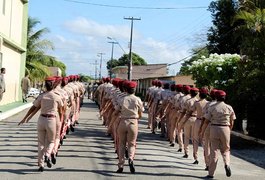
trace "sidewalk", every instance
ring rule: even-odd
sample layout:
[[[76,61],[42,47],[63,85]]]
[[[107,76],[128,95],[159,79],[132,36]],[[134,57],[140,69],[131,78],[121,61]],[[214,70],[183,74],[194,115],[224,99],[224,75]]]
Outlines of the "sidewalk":
[[[0,121],[1,121],[18,113],[32,106],[32,102],[24,103],[21,101],[17,102],[16,102],[1,106],[0,107],[0,111],[1,109],[2,113],[0,113]]]

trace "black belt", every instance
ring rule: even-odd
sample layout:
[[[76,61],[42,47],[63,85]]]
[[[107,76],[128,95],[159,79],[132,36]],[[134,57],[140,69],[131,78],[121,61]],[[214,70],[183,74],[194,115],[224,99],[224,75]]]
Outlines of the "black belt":
[[[41,114],[42,117],[51,118],[55,118],[56,116],[57,115],[49,114]]]
[[[211,124],[211,126],[228,126],[230,125],[217,124]]]

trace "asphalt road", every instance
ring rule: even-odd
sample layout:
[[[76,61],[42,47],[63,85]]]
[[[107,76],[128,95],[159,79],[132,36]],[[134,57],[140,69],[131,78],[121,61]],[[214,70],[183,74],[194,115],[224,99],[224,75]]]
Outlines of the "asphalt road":
[[[45,167],[45,171],[41,173],[37,171],[37,139],[36,124],[38,116],[36,115],[30,123],[19,126],[16,125],[26,113],[26,110],[20,113],[0,122],[0,180],[17,180],[21,179],[29,180],[33,179],[44,180],[85,180],[89,179],[93,180],[100,179],[166,179],[204,179],[207,173],[204,169],[204,165],[202,155],[202,149],[200,148],[199,157],[199,165],[193,165],[192,151],[188,159],[182,159],[183,153],[177,153],[177,147],[169,147],[168,142],[156,135],[151,134],[146,128],[146,120],[144,117],[140,122],[137,149],[135,162],[136,174],[130,174],[128,166],[126,164],[123,174],[116,174],[117,166],[117,161],[115,153],[114,155],[113,143],[110,137],[105,137],[105,127],[101,126],[102,122],[97,117],[98,112],[96,106],[90,102],[86,102],[81,110],[80,123],[76,128],[74,132],[68,135],[59,151],[59,156],[57,159],[57,164],[50,168]],[[230,179],[246,180],[253,179],[265,179],[264,175],[265,171],[263,167],[258,164],[254,164],[241,158],[232,155],[231,160],[232,177]],[[224,171],[222,158],[219,156],[218,168],[215,175],[215,179],[227,179]],[[264,155],[264,151],[259,153]]]

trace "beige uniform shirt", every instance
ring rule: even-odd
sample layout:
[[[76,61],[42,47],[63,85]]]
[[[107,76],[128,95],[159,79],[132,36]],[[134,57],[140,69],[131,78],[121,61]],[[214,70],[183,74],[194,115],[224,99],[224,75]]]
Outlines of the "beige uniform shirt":
[[[211,122],[211,124],[220,125],[230,125],[230,120],[235,120],[236,118],[233,108],[229,105],[223,102],[216,102],[216,103],[210,106],[207,113],[206,112],[205,118]]]
[[[196,97],[191,97],[193,98],[188,99],[185,104],[186,114],[191,116],[193,117],[197,117],[197,111],[194,105],[198,100]]]
[[[34,106],[37,107],[41,107],[41,114],[46,114],[57,115],[58,111],[58,108],[61,108],[63,105],[63,101],[62,103],[61,97],[55,94],[54,91],[51,91],[44,93],[38,96],[38,97],[33,103]]]
[[[139,118],[139,114],[143,112],[144,110],[143,104],[140,98],[135,96],[136,95],[131,94],[124,97],[120,107],[119,108],[119,109],[121,113],[121,118],[124,119],[137,119]]]
[[[207,100],[203,99],[198,101],[197,100],[194,104],[194,107],[193,107],[197,112],[197,117],[198,119],[202,119],[203,115],[203,110],[206,105],[208,102]]]

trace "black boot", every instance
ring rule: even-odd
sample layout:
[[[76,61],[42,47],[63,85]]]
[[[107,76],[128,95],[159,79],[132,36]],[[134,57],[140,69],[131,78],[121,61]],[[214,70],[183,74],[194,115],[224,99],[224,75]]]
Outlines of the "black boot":
[[[48,169],[49,168],[53,167],[52,166],[50,158],[47,158],[47,163],[46,161],[47,164]]]
[[[44,170],[44,167],[40,166],[42,167],[39,167],[38,171],[41,172],[45,171]]]
[[[55,166],[56,162],[56,159],[54,154],[52,152],[51,157],[51,161]]]
[[[130,159],[129,158],[128,162],[130,169],[130,171],[133,175],[135,172],[135,168],[132,160]]]
[[[231,176],[231,170],[229,166],[227,165],[225,165],[226,176],[229,177]]]
[[[119,168],[116,172],[117,173],[122,173],[123,172],[123,168]]]

